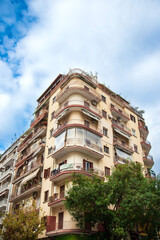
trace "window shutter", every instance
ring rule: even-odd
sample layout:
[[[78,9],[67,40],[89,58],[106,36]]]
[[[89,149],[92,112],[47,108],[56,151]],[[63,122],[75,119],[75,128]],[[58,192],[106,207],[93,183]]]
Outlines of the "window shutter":
[[[47,169],[45,169],[44,172],[44,177],[46,180],[47,176]]]
[[[90,168],[93,169],[93,162],[90,163]]]
[[[83,160],[83,169],[85,169],[85,164],[86,160],[84,158]]]

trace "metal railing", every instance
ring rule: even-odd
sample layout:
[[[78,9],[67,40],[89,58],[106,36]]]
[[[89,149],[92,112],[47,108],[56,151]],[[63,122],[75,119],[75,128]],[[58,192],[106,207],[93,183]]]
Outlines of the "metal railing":
[[[114,158],[114,162],[117,163],[119,163],[122,164],[120,163],[125,164],[131,161],[130,159],[126,159],[119,156],[118,156]]]
[[[73,124],[77,124],[82,125],[88,128],[98,132],[102,134],[102,129],[97,127],[95,127],[95,125],[90,123],[89,121],[89,125],[86,125],[84,121],[85,120],[75,119],[71,119],[69,120],[67,121],[69,122],[64,122],[57,127],[54,131],[53,134],[62,129],[66,126]]]
[[[65,88],[63,88],[63,90],[57,95],[57,99],[58,99],[67,91],[73,88],[79,89],[83,91],[87,91],[87,88],[84,88],[84,85],[83,85],[79,83],[75,83],[77,82],[73,83],[67,84]],[[94,95],[98,98],[100,99],[100,95],[95,91],[92,89],[88,88],[88,93],[90,94],[90,93]]]
[[[13,172],[12,168],[9,168],[9,169],[3,172],[1,172],[0,176],[0,180],[7,176],[8,174],[12,174]]]
[[[113,124],[125,131],[129,133],[130,134],[131,134],[131,130],[129,128],[122,124],[117,121],[118,120],[112,119],[112,124]]]
[[[116,112],[117,112],[121,115],[122,115],[127,118],[129,119],[129,114],[128,114],[124,111],[123,111],[114,105],[112,104],[110,104],[111,111],[112,110],[116,110]]]
[[[56,115],[64,109],[65,107],[73,105],[79,105],[79,106],[87,108],[96,113],[99,115],[101,115],[101,112],[96,108],[89,104],[86,104],[86,102],[81,100],[71,100],[64,103],[64,104],[60,106],[60,108],[55,112],[55,116]]]
[[[68,72],[66,76],[70,75],[74,73],[81,74],[86,77],[90,80],[96,84],[98,83],[97,78],[97,76],[93,76],[92,74],[88,74],[88,73],[78,68],[73,68],[75,69],[72,69]]]
[[[9,182],[7,182],[0,187],[0,192],[6,189],[10,189],[11,185],[11,183]]]
[[[114,138],[113,140],[113,144],[116,145],[116,144],[119,145],[123,148],[132,152],[133,152],[133,148],[127,144],[122,142],[118,139]]]
[[[84,173],[94,174],[100,177],[104,177],[105,175],[104,171],[101,170],[96,168],[90,168],[88,169],[84,168],[82,163],[70,163],[66,164],[63,164],[60,168],[52,170],[51,173],[51,177],[53,177],[57,175],[62,172],[67,171],[73,171],[74,169],[75,173],[77,170],[77,172],[82,171]]]

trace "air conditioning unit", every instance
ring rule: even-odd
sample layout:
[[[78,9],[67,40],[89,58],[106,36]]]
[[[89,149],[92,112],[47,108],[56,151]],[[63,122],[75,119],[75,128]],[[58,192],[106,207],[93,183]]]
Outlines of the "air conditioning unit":
[[[108,118],[111,119],[114,117],[110,114],[108,114]]]
[[[94,100],[91,101],[91,102],[93,106],[97,106],[97,102]]]

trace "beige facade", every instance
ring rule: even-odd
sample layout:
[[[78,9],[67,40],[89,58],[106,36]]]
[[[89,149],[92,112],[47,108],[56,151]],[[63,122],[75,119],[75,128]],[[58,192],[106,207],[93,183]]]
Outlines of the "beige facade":
[[[41,207],[44,211],[47,219],[47,225],[46,230],[40,238],[53,237],[58,235],[71,233],[78,234],[81,232],[76,226],[68,212],[65,209],[64,204],[65,194],[71,182],[72,174],[74,172],[90,175],[94,173],[103,178],[107,175],[111,174],[113,168],[118,164],[124,164],[128,161],[136,161],[141,163],[144,167],[144,174],[148,177],[148,170],[153,166],[153,160],[149,153],[151,146],[147,140],[148,131],[141,113],[135,109],[124,99],[103,85],[98,82],[96,77],[88,74],[79,69],[73,69],[66,75],[59,75],[47,89],[38,99],[38,106],[35,111],[35,117],[28,131],[20,138],[20,145],[18,149],[18,158],[16,164],[15,176],[13,182],[14,186],[10,201],[15,208],[21,203],[29,202],[30,199],[35,199],[37,203],[37,208]]]

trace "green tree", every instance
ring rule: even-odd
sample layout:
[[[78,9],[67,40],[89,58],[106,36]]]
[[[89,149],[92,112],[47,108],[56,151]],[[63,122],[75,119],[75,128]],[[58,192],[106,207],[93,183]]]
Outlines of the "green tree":
[[[89,221],[92,227],[99,223],[104,225],[105,239],[111,239],[118,240],[127,238],[129,233],[137,231],[139,225],[141,225],[147,234],[146,239],[156,239],[159,230],[160,210],[160,182],[157,180],[145,178],[142,173],[142,168],[140,164],[136,163],[129,163],[131,164],[120,165],[115,168],[112,174],[106,182],[95,176],[91,178],[80,175],[73,177],[73,185],[69,190],[67,195],[65,204],[67,209],[76,221],[78,226],[85,231],[86,225]]]
[[[3,216],[2,221],[2,228],[0,231],[0,235],[2,239],[9,240],[33,240],[37,239],[38,234],[41,234],[45,228],[45,222],[43,217],[39,218],[39,213],[36,208],[35,204],[33,202],[33,205],[29,207],[24,207],[20,206],[17,210],[8,212]]]

